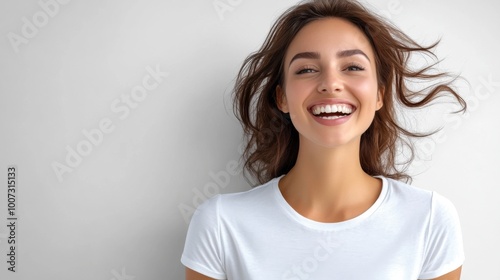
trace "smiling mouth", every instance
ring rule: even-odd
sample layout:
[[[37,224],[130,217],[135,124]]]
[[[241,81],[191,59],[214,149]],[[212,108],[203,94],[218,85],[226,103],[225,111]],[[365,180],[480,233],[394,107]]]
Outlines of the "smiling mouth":
[[[311,111],[314,116],[324,119],[328,119],[329,120],[341,118],[347,116],[351,114],[355,111],[355,107],[351,105],[347,104],[323,104],[321,105],[316,105],[311,108]]]

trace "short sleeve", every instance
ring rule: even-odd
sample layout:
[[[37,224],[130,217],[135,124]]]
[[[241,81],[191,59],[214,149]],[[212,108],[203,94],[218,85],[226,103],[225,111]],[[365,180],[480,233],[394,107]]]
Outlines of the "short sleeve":
[[[446,274],[456,269],[462,265],[464,261],[464,253],[462,235],[458,214],[452,203],[444,197],[434,192],[433,191],[429,224],[426,235],[423,265],[419,279],[432,279]]]
[[[222,252],[220,236],[220,228],[218,208],[220,196],[218,195],[200,205],[195,212],[191,220],[187,234],[183,253],[181,259],[182,264],[191,269],[206,276],[216,279],[226,279],[226,275],[223,268],[222,257]]]

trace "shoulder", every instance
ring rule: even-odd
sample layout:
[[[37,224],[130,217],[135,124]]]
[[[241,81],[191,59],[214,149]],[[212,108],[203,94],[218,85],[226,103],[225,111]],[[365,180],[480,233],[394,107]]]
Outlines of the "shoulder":
[[[390,179],[386,179],[388,187],[387,196],[388,204],[394,207],[389,210],[395,210],[407,220],[410,216],[413,221],[420,220],[425,230],[425,235],[429,242],[439,242],[439,236],[450,235],[454,235],[457,240],[461,239],[460,223],[458,213],[452,202],[447,198],[437,192],[419,188],[397,181]]]
[[[245,237],[252,230],[258,229],[257,225],[258,217],[262,217],[263,211],[268,211],[262,205],[271,205],[270,200],[274,199],[272,195],[274,183],[270,182],[245,192],[226,194],[218,194],[210,198],[197,207],[190,221],[183,253],[181,260],[186,267],[215,279],[226,279],[226,261],[236,254],[238,249],[226,241],[230,240],[238,240],[241,236]]]
[[[438,212],[454,211],[455,209],[452,203],[445,197],[441,195],[435,191],[424,189],[410,185],[406,183],[388,178],[382,177],[382,179],[386,181],[387,187],[387,199],[393,202],[406,204],[413,205],[418,204],[425,208],[429,211]]]
[[[400,181],[387,178],[382,178],[387,183],[386,200],[386,204],[396,207],[404,212],[414,215],[419,214],[424,216],[429,223],[437,222],[438,220],[443,221],[457,219],[457,212],[454,206],[450,200],[435,191],[419,188]]]
[[[248,213],[249,210],[256,210],[265,211],[265,208],[273,205],[275,188],[279,178],[275,178],[266,183],[253,188],[247,191],[235,193],[221,194],[216,195],[210,198],[199,206],[196,210],[194,215],[199,216],[199,215],[214,217],[221,217],[236,216],[242,214]]]

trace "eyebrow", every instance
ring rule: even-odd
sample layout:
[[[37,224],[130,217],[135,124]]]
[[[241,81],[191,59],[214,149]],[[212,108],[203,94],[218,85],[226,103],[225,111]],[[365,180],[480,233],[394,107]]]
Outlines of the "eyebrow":
[[[303,58],[308,59],[318,59],[320,58],[320,54],[317,52],[303,52],[299,53],[296,53],[298,54],[294,55],[289,64],[289,66],[291,65],[294,60]]]
[[[355,55],[361,55],[365,57],[366,57],[367,60],[370,61],[369,57],[362,51],[359,49],[352,49],[350,50],[346,50],[337,52],[337,57],[347,57]]]
[[[369,57],[362,51],[359,49],[352,49],[348,50],[345,50],[337,52],[336,55],[338,58],[342,58],[357,55],[361,55],[365,57],[369,61],[370,61]],[[289,64],[290,65],[294,60],[302,58],[309,59],[319,59],[321,55],[317,52],[302,52],[295,55],[294,55]]]

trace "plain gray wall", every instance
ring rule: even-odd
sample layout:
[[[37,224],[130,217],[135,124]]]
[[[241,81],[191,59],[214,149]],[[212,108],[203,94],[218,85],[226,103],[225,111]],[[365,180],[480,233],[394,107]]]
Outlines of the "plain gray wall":
[[[179,261],[190,215],[196,205],[215,193],[245,190],[249,188],[237,163],[240,155],[241,129],[231,110],[231,86],[243,59],[260,45],[277,16],[296,1],[233,0],[185,1],[133,0],[83,1],[0,1],[0,96],[0,246],[1,260],[7,257],[7,166],[14,163],[18,168],[17,207],[17,273],[8,272],[5,260],[0,266],[0,279],[116,279],[184,279],[183,268]],[[419,42],[427,44],[442,37],[437,53],[444,61],[440,67],[462,75],[469,81],[458,83],[459,90],[469,102],[470,110],[467,115],[443,116],[451,107],[445,103],[414,113],[415,126],[422,128],[444,127],[441,133],[428,140],[418,142],[420,157],[411,169],[416,174],[413,185],[437,191],[452,200],[459,212],[464,233],[466,256],[462,279],[500,279],[500,238],[500,183],[495,179],[500,169],[500,133],[499,129],[500,77],[498,53],[500,42],[498,35],[500,3],[491,1],[433,1],[384,0],[368,2],[370,7],[389,18]]]

